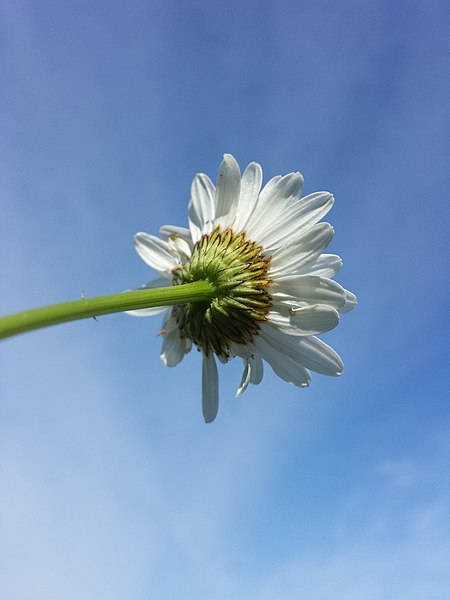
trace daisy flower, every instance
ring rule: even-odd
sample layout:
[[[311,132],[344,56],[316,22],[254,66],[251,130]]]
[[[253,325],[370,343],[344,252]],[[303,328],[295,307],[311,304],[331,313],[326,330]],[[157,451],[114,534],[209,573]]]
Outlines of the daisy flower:
[[[212,422],[217,415],[219,395],[216,356],[223,364],[235,356],[243,360],[243,372],[237,395],[241,395],[250,383],[259,385],[263,376],[263,363],[267,362],[279,377],[298,387],[308,387],[312,371],[331,376],[342,375],[343,364],[339,355],[315,335],[331,330],[338,324],[340,315],[354,309],[356,297],[332,279],[343,264],[339,256],[322,253],[332,239],[334,231],[331,225],[320,221],[332,207],[335,198],[328,192],[317,192],[301,198],[303,178],[299,172],[273,177],[262,189],[262,169],[258,163],[250,163],[242,175],[235,158],[227,153],[220,167],[216,187],[206,174],[197,174],[192,184],[188,215],[190,228],[163,226],[159,238],[147,233],[136,233],[135,246],[140,257],[159,274],[159,278],[146,284],[144,288],[178,285],[204,279],[211,281],[218,291],[213,300],[129,312],[139,316],[151,316],[165,311],[162,329],[163,341],[161,359],[168,368],[177,365],[191,349],[193,344],[202,352],[202,405],[205,422]]]

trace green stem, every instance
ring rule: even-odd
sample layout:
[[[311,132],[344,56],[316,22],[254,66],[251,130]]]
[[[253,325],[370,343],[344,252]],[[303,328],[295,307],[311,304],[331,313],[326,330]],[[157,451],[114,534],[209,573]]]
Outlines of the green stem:
[[[4,317],[0,317],[0,339],[12,336],[36,329],[71,321],[113,313],[145,308],[164,306],[209,300],[215,295],[215,288],[211,283],[205,280],[200,280],[192,283],[160,288],[137,290],[111,295],[89,298],[83,298],[79,300],[47,306],[9,315]]]

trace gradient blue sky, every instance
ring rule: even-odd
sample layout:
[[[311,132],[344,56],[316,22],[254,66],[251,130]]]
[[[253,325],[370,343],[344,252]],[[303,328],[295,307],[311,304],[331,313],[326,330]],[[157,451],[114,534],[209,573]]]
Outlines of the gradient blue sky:
[[[341,353],[347,369],[340,380],[316,375],[307,391],[290,387],[267,368],[263,383],[236,400],[241,364],[221,365],[221,407],[215,424],[204,425],[200,405],[200,357],[194,352],[176,369],[166,369],[160,361],[159,317],[144,320],[118,315],[61,326],[9,340],[0,346],[0,598],[7,600],[176,599],[441,600],[450,596],[450,550],[449,265],[445,251],[450,222],[450,47],[448,2],[370,0],[329,2],[102,1],[0,1],[0,168],[2,313],[54,302],[121,291],[153,277],[134,251],[131,236],[140,229],[155,234],[162,224],[186,225],[190,183],[198,170],[215,177],[224,152],[232,152],[243,166],[254,160],[262,164],[266,178],[299,169],[305,177],[305,191],[332,190],[337,201],[329,218],[337,232],[330,249],[345,259],[339,281],[358,294],[360,307],[324,338]]]

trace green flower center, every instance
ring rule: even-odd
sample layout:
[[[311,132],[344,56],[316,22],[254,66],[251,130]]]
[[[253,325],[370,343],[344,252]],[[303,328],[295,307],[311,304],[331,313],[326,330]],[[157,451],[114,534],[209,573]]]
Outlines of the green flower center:
[[[229,343],[246,344],[251,342],[259,330],[260,323],[266,320],[271,306],[271,297],[268,291],[271,282],[267,276],[271,261],[264,256],[261,247],[246,239],[244,233],[236,235],[229,227],[223,231],[218,227],[210,234],[204,235],[194,246],[191,257],[173,271],[173,284],[178,285],[206,279],[216,287],[217,294],[211,301],[191,303],[173,306],[173,311],[182,337],[187,337],[208,355],[212,351],[225,361],[230,357]]]

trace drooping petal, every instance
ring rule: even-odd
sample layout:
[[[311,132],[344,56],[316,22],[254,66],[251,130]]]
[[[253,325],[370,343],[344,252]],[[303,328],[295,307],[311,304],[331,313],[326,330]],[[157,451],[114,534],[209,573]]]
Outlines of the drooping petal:
[[[306,230],[295,242],[288,244],[279,246],[272,255],[272,262],[270,272],[271,276],[296,273],[299,269],[317,259],[321,253],[329,244],[334,234],[334,229],[329,223],[319,223]]]
[[[250,219],[257,202],[262,182],[262,170],[260,165],[256,163],[250,163],[244,172],[241,179],[241,189],[239,203],[233,227],[235,234],[245,230],[249,219]]]
[[[203,235],[211,232],[213,228],[214,216],[214,200],[216,190],[209,177],[204,174],[197,174],[192,182],[191,191],[191,198],[188,210],[189,224],[193,242],[196,243]]]
[[[249,359],[251,366],[251,374],[250,381],[253,385],[257,385],[262,382],[264,372],[263,367],[263,362],[260,356],[256,354],[252,354]]]
[[[180,363],[184,357],[190,350],[192,345],[190,341],[185,338],[181,338],[178,326],[175,318],[172,313],[171,309],[169,309],[163,322],[161,333],[163,337],[163,343],[160,357],[166,367],[173,367]]]
[[[182,255],[189,256],[191,255],[193,244],[190,230],[186,228],[168,225],[167,225],[160,228],[160,234],[162,239],[168,242],[172,240],[172,244],[169,243],[170,249],[174,246],[178,249],[179,248]]]
[[[153,316],[161,313],[168,309],[166,305],[161,307],[153,307],[141,309],[125,311],[126,313],[134,316],[143,317]],[[173,284],[170,279],[166,277],[159,277],[159,278],[152,280],[143,285],[139,289],[152,289],[162,287],[169,287]]]
[[[247,388],[249,383],[256,385],[260,383],[263,377],[263,363],[260,356],[253,354],[249,354],[248,358],[243,358],[244,365],[244,369],[240,385],[236,393],[237,397],[243,394]]]
[[[240,194],[241,179],[239,166],[234,157],[229,154],[225,154],[224,158],[219,170],[215,195],[215,210],[214,227],[220,226],[223,229],[233,224],[238,206]]]
[[[240,385],[236,392],[236,397],[238,397],[244,393],[244,392],[247,388],[250,381],[251,373],[251,367],[250,362],[248,358],[245,359],[244,360],[243,358],[244,368],[241,380]]]
[[[344,290],[346,299],[344,306],[342,306],[339,310],[340,314],[345,314],[349,312],[355,308],[357,304],[357,299],[355,295],[351,292],[347,290]]]
[[[169,225],[165,225],[160,228],[160,232],[161,238],[167,241],[170,237],[175,236],[179,237],[184,240],[192,246],[192,240],[190,230],[187,228],[177,226]]]
[[[254,344],[257,351],[265,361],[269,363],[275,373],[284,380],[298,387],[308,387],[310,379],[310,374],[307,368],[304,367],[302,363],[287,355],[283,346],[281,349],[276,345],[272,344],[270,337],[265,335],[263,331],[255,337]]]
[[[342,374],[343,368],[343,364],[341,359],[337,353],[329,346],[314,336],[304,337],[289,335],[268,324],[261,325],[260,336],[267,341],[280,352],[303,365],[306,369],[330,376],[338,376]]]
[[[342,375],[344,366],[342,360],[335,350],[317,337],[313,336],[312,337],[298,338],[298,354],[307,368],[311,370],[325,375],[334,376],[338,376]]]
[[[208,355],[209,356],[203,355],[202,368],[202,406],[204,419],[206,423],[210,423],[216,418],[218,410],[219,395],[218,388],[218,372],[216,363],[213,352]]]
[[[140,257],[151,267],[162,274],[172,271],[178,264],[178,259],[170,250],[168,242],[167,242],[148,233],[140,232],[134,236],[135,248]]]
[[[179,237],[174,235],[169,237],[168,242],[169,248],[171,252],[179,256],[181,260],[185,260],[190,258],[192,249],[188,242],[183,239]]]
[[[330,279],[316,276],[287,275],[276,279],[273,285],[273,293],[272,295],[275,299],[282,300],[284,295],[288,301],[295,300],[301,307],[301,303],[314,304],[326,304],[338,309],[344,306],[346,300],[345,291],[338,283]]]
[[[180,363],[187,352],[186,340],[180,337],[179,331],[175,329],[163,334],[163,342],[162,351],[160,357],[166,367],[173,367]]]

